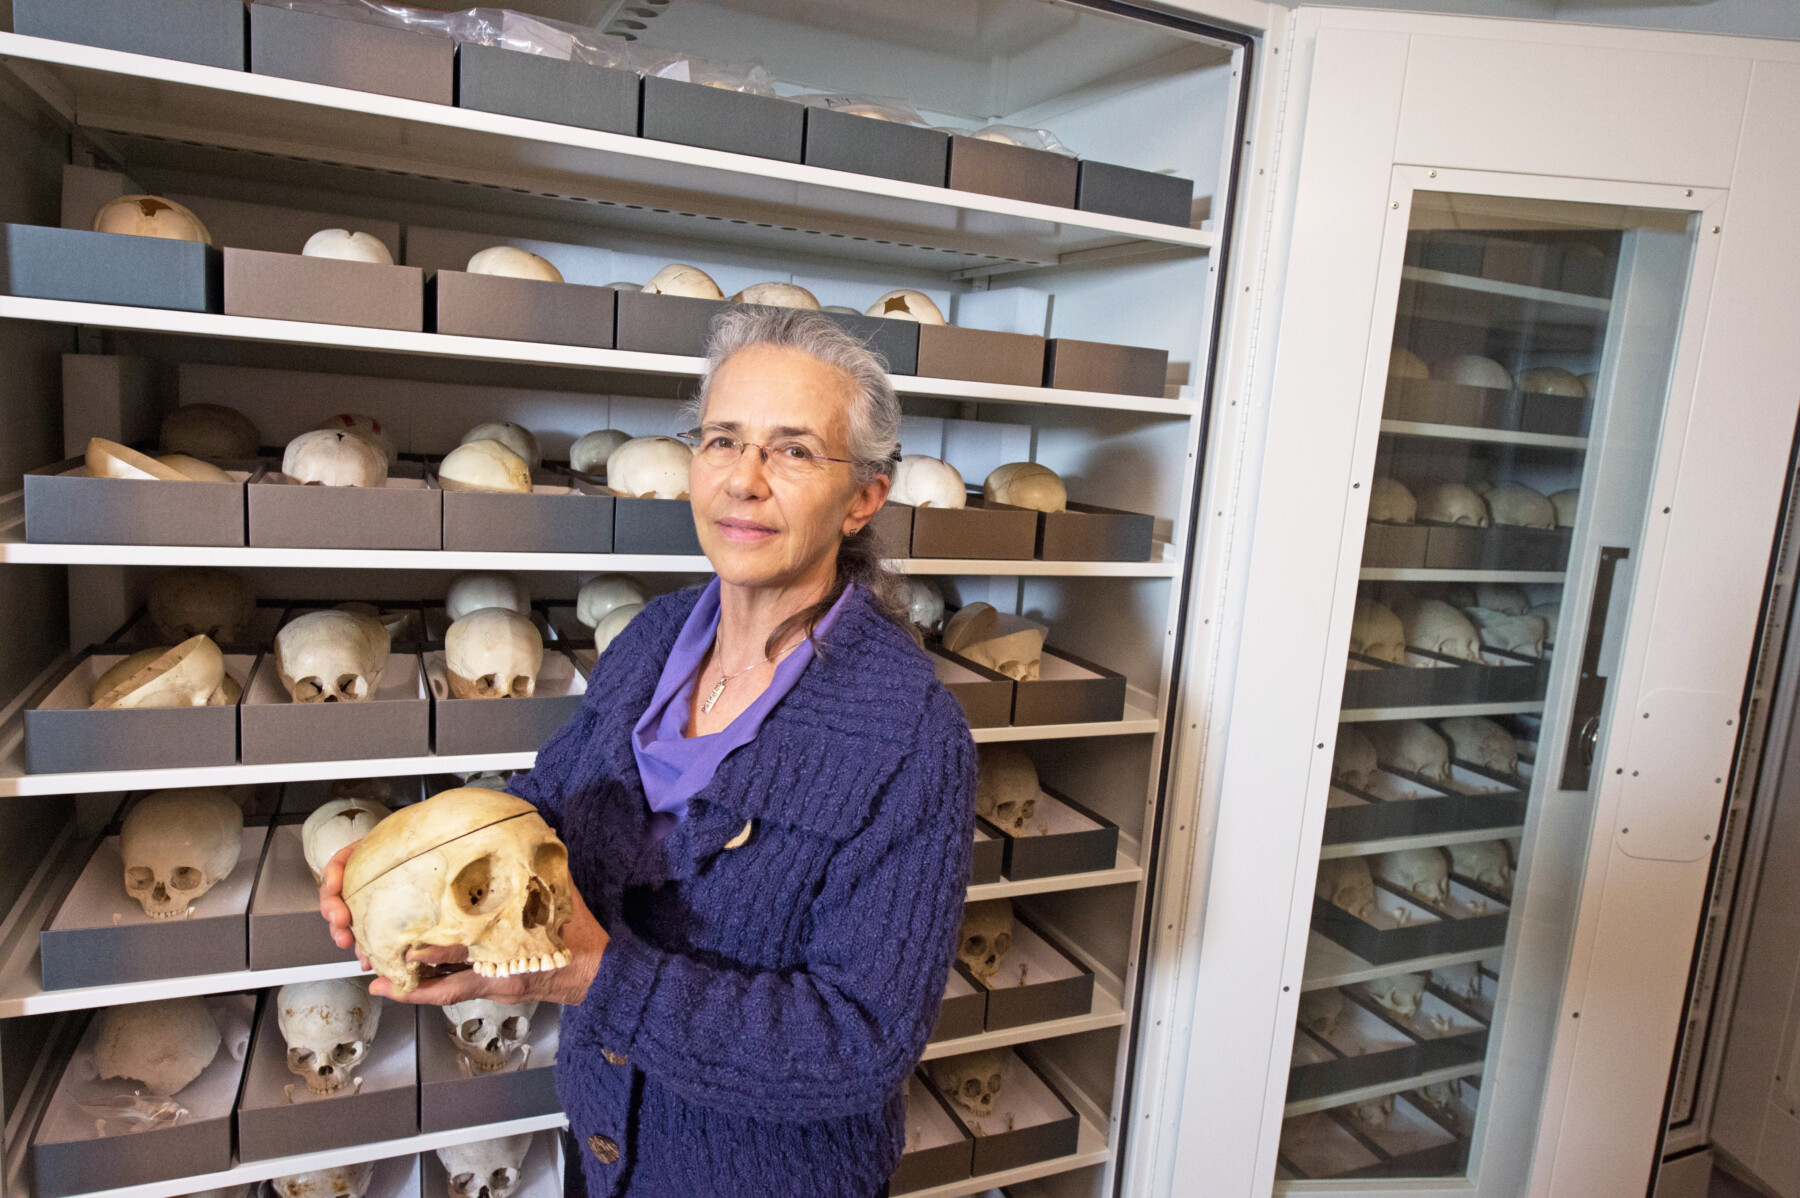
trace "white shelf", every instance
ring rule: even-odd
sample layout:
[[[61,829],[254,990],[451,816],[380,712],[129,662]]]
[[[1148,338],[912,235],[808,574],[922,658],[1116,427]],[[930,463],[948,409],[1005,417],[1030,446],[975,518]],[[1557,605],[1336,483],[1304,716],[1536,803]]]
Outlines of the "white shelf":
[[[1097,976],[1091,1011],[1086,1014],[994,1031],[957,1039],[934,1042],[926,1046],[922,1059],[928,1060],[1101,1029],[1122,1026],[1127,1018],[1117,992],[1105,986]]]
[[[1479,1074],[1483,1071],[1483,1061],[1468,1063],[1431,1070],[1406,1079],[1375,1084],[1288,1103],[1283,1108],[1283,1119],[1345,1105],[1369,1100]]]
[[[1545,706],[1542,701],[1512,703],[1456,704],[1411,707],[1342,709],[1338,718],[1340,723],[1404,720],[1421,720],[1454,717],[1469,717],[1508,714],[1540,714]]]
[[[624,376],[698,377],[704,368],[703,358],[330,324],[0,295],[0,319],[25,320],[144,332],[372,351],[407,356],[424,356],[594,370]],[[901,375],[888,376],[899,394],[1001,403],[1056,405],[1139,412],[1184,419],[1198,413],[1196,401]]]
[[[1609,299],[1485,278],[1412,266],[1403,267],[1402,279],[1415,283],[1530,303],[1554,305],[1586,312],[1608,313],[1611,306]]]
[[[1361,581],[1402,581],[1468,583],[1492,582],[1499,583],[1563,585],[1566,578],[1565,571],[1520,571],[1475,569],[1363,567],[1358,574]]]
[[[1498,945],[1474,950],[1464,950],[1379,965],[1372,964],[1315,930],[1308,933],[1308,944],[1301,988],[1303,992],[1340,986],[1405,973],[1427,972],[1439,968],[1483,960],[1501,953],[1502,947]]]
[[[1437,439],[1585,451],[1588,445],[1587,437],[1534,433],[1472,426],[1383,419],[1380,423],[1381,433]]]
[[[554,203],[571,218],[770,247],[934,268],[950,271],[998,261],[1053,265],[1067,255],[1137,244],[1201,254],[1216,244],[1216,233],[885,179],[12,34],[0,34],[0,57],[67,120],[84,129],[243,153],[238,173],[284,183],[283,167],[297,167],[316,183],[326,167],[354,168],[326,184],[445,202],[447,185],[464,184],[482,208]]]
[[[1081,873],[1057,875],[1020,880],[1002,879],[996,882],[969,886],[968,902],[1133,883],[1143,880],[1143,871],[1131,849],[1121,842],[1114,868]]]
[[[1519,825],[1464,830],[1325,845],[1320,852],[1320,859],[1360,856],[1418,848],[1433,847],[1482,842],[1513,837],[1522,835],[1523,827]]]
[[[1111,1159],[1112,1153],[1102,1130],[1084,1116],[1080,1126],[1077,1149],[1074,1154],[922,1190],[910,1191],[905,1198],[960,1198],[1022,1183],[1088,1166],[1102,1164]]]

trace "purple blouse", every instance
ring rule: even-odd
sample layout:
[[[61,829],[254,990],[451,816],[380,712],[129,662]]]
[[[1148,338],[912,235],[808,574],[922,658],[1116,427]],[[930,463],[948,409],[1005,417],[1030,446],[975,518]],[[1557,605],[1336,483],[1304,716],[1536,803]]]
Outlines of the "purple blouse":
[[[650,809],[657,814],[656,831],[662,835],[685,817],[688,800],[709,784],[719,765],[732,751],[752,741],[767,716],[798,681],[815,653],[809,637],[778,663],[769,686],[725,728],[714,734],[687,736],[688,715],[702,665],[716,635],[720,612],[720,583],[716,577],[709,582],[686,621],[663,668],[651,701],[633,729],[632,747]],[[814,637],[826,635],[856,588],[851,583],[815,627]]]

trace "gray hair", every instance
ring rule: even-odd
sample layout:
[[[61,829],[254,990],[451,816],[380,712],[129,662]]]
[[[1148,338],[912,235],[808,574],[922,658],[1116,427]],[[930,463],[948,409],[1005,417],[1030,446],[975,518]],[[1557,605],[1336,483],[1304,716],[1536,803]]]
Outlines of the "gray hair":
[[[683,407],[683,422],[691,428],[702,423],[709,394],[719,369],[734,355],[753,346],[766,345],[792,349],[845,374],[851,381],[847,439],[853,482],[861,488],[882,474],[892,476],[900,455],[901,407],[880,354],[824,314],[809,310],[733,304],[713,321],[705,366],[697,394]],[[906,615],[910,602],[909,582],[888,568],[869,526],[840,542],[836,585],[825,599],[776,628],[767,645],[772,654],[795,627],[804,627],[807,635],[852,582],[869,592],[878,607],[904,628],[912,630]]]

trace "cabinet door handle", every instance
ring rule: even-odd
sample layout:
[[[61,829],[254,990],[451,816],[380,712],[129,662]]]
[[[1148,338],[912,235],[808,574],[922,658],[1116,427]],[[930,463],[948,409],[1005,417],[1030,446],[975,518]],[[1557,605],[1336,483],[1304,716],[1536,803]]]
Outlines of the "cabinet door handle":
[[[1601,547],[1583,651],[1580,676],[1570,717],[1569,731],[1560,783],[1562,790],[1587,790],[1592,768],[1596,755],[1598,736],[1607,683],[1598,671],[1617,563],[1630,555],[1626,547]]]

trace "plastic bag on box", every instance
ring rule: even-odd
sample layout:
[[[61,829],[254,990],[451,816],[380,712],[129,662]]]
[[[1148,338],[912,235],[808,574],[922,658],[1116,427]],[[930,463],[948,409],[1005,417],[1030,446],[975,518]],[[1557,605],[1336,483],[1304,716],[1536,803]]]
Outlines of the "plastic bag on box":
[[[984,127],[966,135],[971,137],[1046,151],[1069,157],[1076,157],[1075,152],[1066,146],[1051,131],[996,123]]]
[[[760,62],[723,63],[677,52],[657,50],[634,46],[629,51],[630,64],[639,74],[705,85],[728,90],[769,97],[776,97],[772,76]]]
[[[887,97],[835,94],[805,94],[787,97],[806,106],[818,107],[882,120],[919,126],[928,126],[928,122],[906,101]]]
[[[605,67],[627,67],[625,42],[577,25],[500,8],[480,7],[451,12],[372,0],[258,0],[270,6],[448,37],[456,41],[501,47],[517,51]]]

